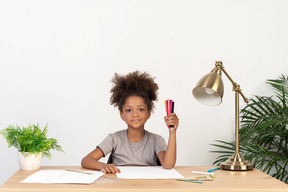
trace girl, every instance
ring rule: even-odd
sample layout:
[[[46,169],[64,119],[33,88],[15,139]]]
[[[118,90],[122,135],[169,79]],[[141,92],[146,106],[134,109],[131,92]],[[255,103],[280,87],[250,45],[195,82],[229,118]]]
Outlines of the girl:
[[[158,86],[154,81],[154,79],[146,72],[142,73],[136,71],[123,76],[116,74],[112,80],[113,86],[111,90],[112,96],[111,94],[110,103],[119,109],[121,118],[127,125],[127,129],[116,132],[107,136],[95,149],[82,159],[81,163],[82,167],[90,169],[100,170],[105,173],[116,173],[121,171],[116,166],[130,165],[155,166],[157,158],[165,169],[170,169],[174,167],[176,160],[176,132],[179,122],[179,120],[175,113],[171,113],[168,117],[163,118],[169,129],[169,137],[167,146],[162,136],[149,132],[144,129],[145,123],[149,118],[154,107],[153,101],[157,101],[157,94]],[[109,154],[110,152],[113,163],[103,163],[97,160]],[[173,125],[173,127],[169,127],[169,125]]]

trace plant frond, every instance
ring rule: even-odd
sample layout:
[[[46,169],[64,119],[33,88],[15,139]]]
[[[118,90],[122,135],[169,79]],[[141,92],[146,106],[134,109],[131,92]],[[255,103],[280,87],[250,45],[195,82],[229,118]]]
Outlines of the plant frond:
[[[59,145],[57,140],[53,138],[49,138],[47,137],[48,127],[47,129],[48,124],[42,129],[44,130],[41,129],[38,123],[36,125],[32,125],[30,124],[26,127],[24,127],[20,128],[17,124],[16,126],[11,125],[7,127],[7,128],[0,131],[0,135],[1,133],[6,139],[9,147],[13,146],[21,152],[31,152],[36,154],[40,152],[42,152],[44,157],[47,157],[51,159],[51,155],[50,150],[55,150],[59,151],[64,152],[61,146]]]

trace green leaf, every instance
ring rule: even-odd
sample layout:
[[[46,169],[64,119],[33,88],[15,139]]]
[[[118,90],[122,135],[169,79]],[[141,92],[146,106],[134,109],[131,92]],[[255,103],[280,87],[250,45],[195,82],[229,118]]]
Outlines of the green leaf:
[[[32,125],[30,124],[26,127],[24,127],[20,128],[17,124],[16,126],[11,125],[7,127],[7,128],[0,131],[0,134],[2,134],[6,140],[8,144],[8,148],[9,147],[13,146],[21,152],[29,152],[36,153],[42,152],[44,157],[49,157],[47,158],[51,159],[51,155],[50,150],[56,150],[61,152],[65,152],[64,151],[56,139],[47,137],[48,128],[48,124],[42,129],[44,130],[41,129],[38,123],[36,125]]]

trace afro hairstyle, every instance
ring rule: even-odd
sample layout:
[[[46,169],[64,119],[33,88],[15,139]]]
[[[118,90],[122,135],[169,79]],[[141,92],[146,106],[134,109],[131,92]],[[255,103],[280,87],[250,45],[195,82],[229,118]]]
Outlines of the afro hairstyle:
[[[158,86],[154,81],[155,78],[151,77],[147,72],[142,72],[136,71],[130,73],[126,75],[120,75],[116,73],[112,79],[113,86],[111,90],[110,91],[112,94],[110,98],[110,104],[116,107],[122,112],[122,108],[125,102],[127,97],[132,96],[138,96],[142,97],[147,105],[148,109],[148,110],[153,111],[154,107],[154,105],[153,101],[157,101],[157,96],[159,87]]]

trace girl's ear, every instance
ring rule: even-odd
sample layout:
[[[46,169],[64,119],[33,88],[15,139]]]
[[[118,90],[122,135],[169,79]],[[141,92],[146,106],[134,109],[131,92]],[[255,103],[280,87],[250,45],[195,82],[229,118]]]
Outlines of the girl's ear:
[[[125,121],[123,112],[120,111],[120,116],[123,121]]]
[[[151,109],[148,113],[148,118],[146,119],[149,119],[151,115]]]

